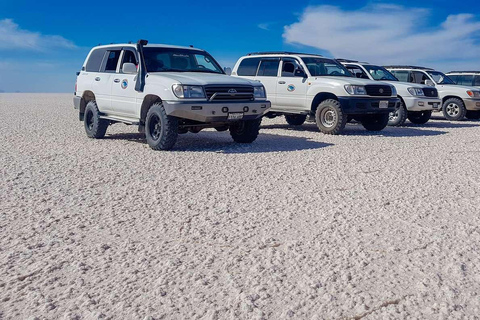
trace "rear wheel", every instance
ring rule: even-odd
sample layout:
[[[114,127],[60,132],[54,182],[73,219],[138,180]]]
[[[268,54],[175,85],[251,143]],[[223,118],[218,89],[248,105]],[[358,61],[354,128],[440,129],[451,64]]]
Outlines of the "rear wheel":
[[[229,126],[230,134],[234,141],[238,143],[251,143],[256,140],[258,136],[261,122],[261,118],[253,120],[238,121]]]
[[[389,115],[388,113],[386,114],[376,114],[363,116],[361,122],[364,128],[369,131],[380,131],[384,129],[388,124],[389,120]]]
[[[85,131],[88,137],[98,139],[103,138],[109,125],[109,120],[101,119],[99,111],[95,101],[89,101],[85,109],[84,120]]]
[[[176,142],[178,135],[178,119],[167,115],[162,103],[156,103],[151,106],[147,113],[145,124],[146,141],[153,150],[168,150],[172,148]]]
[[[454,121],[463,120],[467,112],[467,111],[463,102],[463,101],[457,98],[450,98],[445,101],[443,105],[443,111],[444,117],[448,120]]]
[[[388,125],[391,126],[403,126],[407,118],[407,110],[403,102],[404,101],[401,101],[398,108],[394,111],[389,114],[389,118]]]
[[[315,113],[315,118],[317,126],[322,133],[327,134],[335,135],[340,133],[344,130],[347,120],[347,115],[344,114],[339,102],[333,99],[329,99],[324,101],[319,104]]]
[[[427,123],[430,119],[431,117],[432,111],[419,111],[417,112],[409,112],[408,114],[408,118],[412,123],[417,124],[423,124]]]
[[[303,124],[306,120],[307,115],[285,115],[285,118],[288,124],[294,126],[299,126]]]
[[[476,120],[480,119],[480,111],[470,111],[470,110],[466,112],[466,118],[472,120]]]

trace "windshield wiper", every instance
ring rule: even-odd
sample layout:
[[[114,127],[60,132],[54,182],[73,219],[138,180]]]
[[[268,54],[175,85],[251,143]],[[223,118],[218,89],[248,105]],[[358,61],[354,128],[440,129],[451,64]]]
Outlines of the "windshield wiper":
[[[207,70],[201,69],[198,69],[194,70],[187,70],[187,72],[192,72],[207,73],[221,74],[223,73],[211,70],[205,69]]]

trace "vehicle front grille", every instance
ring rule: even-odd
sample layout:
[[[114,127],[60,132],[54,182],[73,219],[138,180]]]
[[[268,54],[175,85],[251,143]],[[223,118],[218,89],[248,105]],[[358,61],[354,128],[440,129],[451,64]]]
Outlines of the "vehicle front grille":
[[[224,85],[222,86],[206,86],[205,89],[206,95],[208,100],[214,101],[237,100],[254,100],[254,90],[253,86],[232,86]]]
[[[366,86],[365,87],[366,91],[369,96],[391,96],[392,94],[392,90],[390,86],[382,85],[368,85]]]
[[[437,89],[433,88],[423,88],[424,95],[427,97],[438,97],[438,93]]]

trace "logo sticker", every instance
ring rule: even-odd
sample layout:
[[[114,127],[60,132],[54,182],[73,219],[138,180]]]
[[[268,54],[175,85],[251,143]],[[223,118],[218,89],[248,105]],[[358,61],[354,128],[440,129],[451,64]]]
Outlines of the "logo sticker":
[[[290,84],[289,86],[288,84],[287,91],[291,92],[295,91],[296,87],[294,85]]]
[[[121,85],[122,89],[126,89],[128,86],[128,81],[129,80],[126,79],[122,80]]]

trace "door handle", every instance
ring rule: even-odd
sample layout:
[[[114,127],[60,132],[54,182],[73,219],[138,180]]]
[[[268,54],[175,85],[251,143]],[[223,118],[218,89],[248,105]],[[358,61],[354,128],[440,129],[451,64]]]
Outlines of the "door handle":
[[[282,84],[286,84],[286,82],[284,81],[280,81],[277,83]]]
[[[116,83],[119,83],[120,81],[120,79],[114,79],[115,84]]]
[[[100,77],[96,77],[95,80],[96,81],[100,81],[102,79]]]

